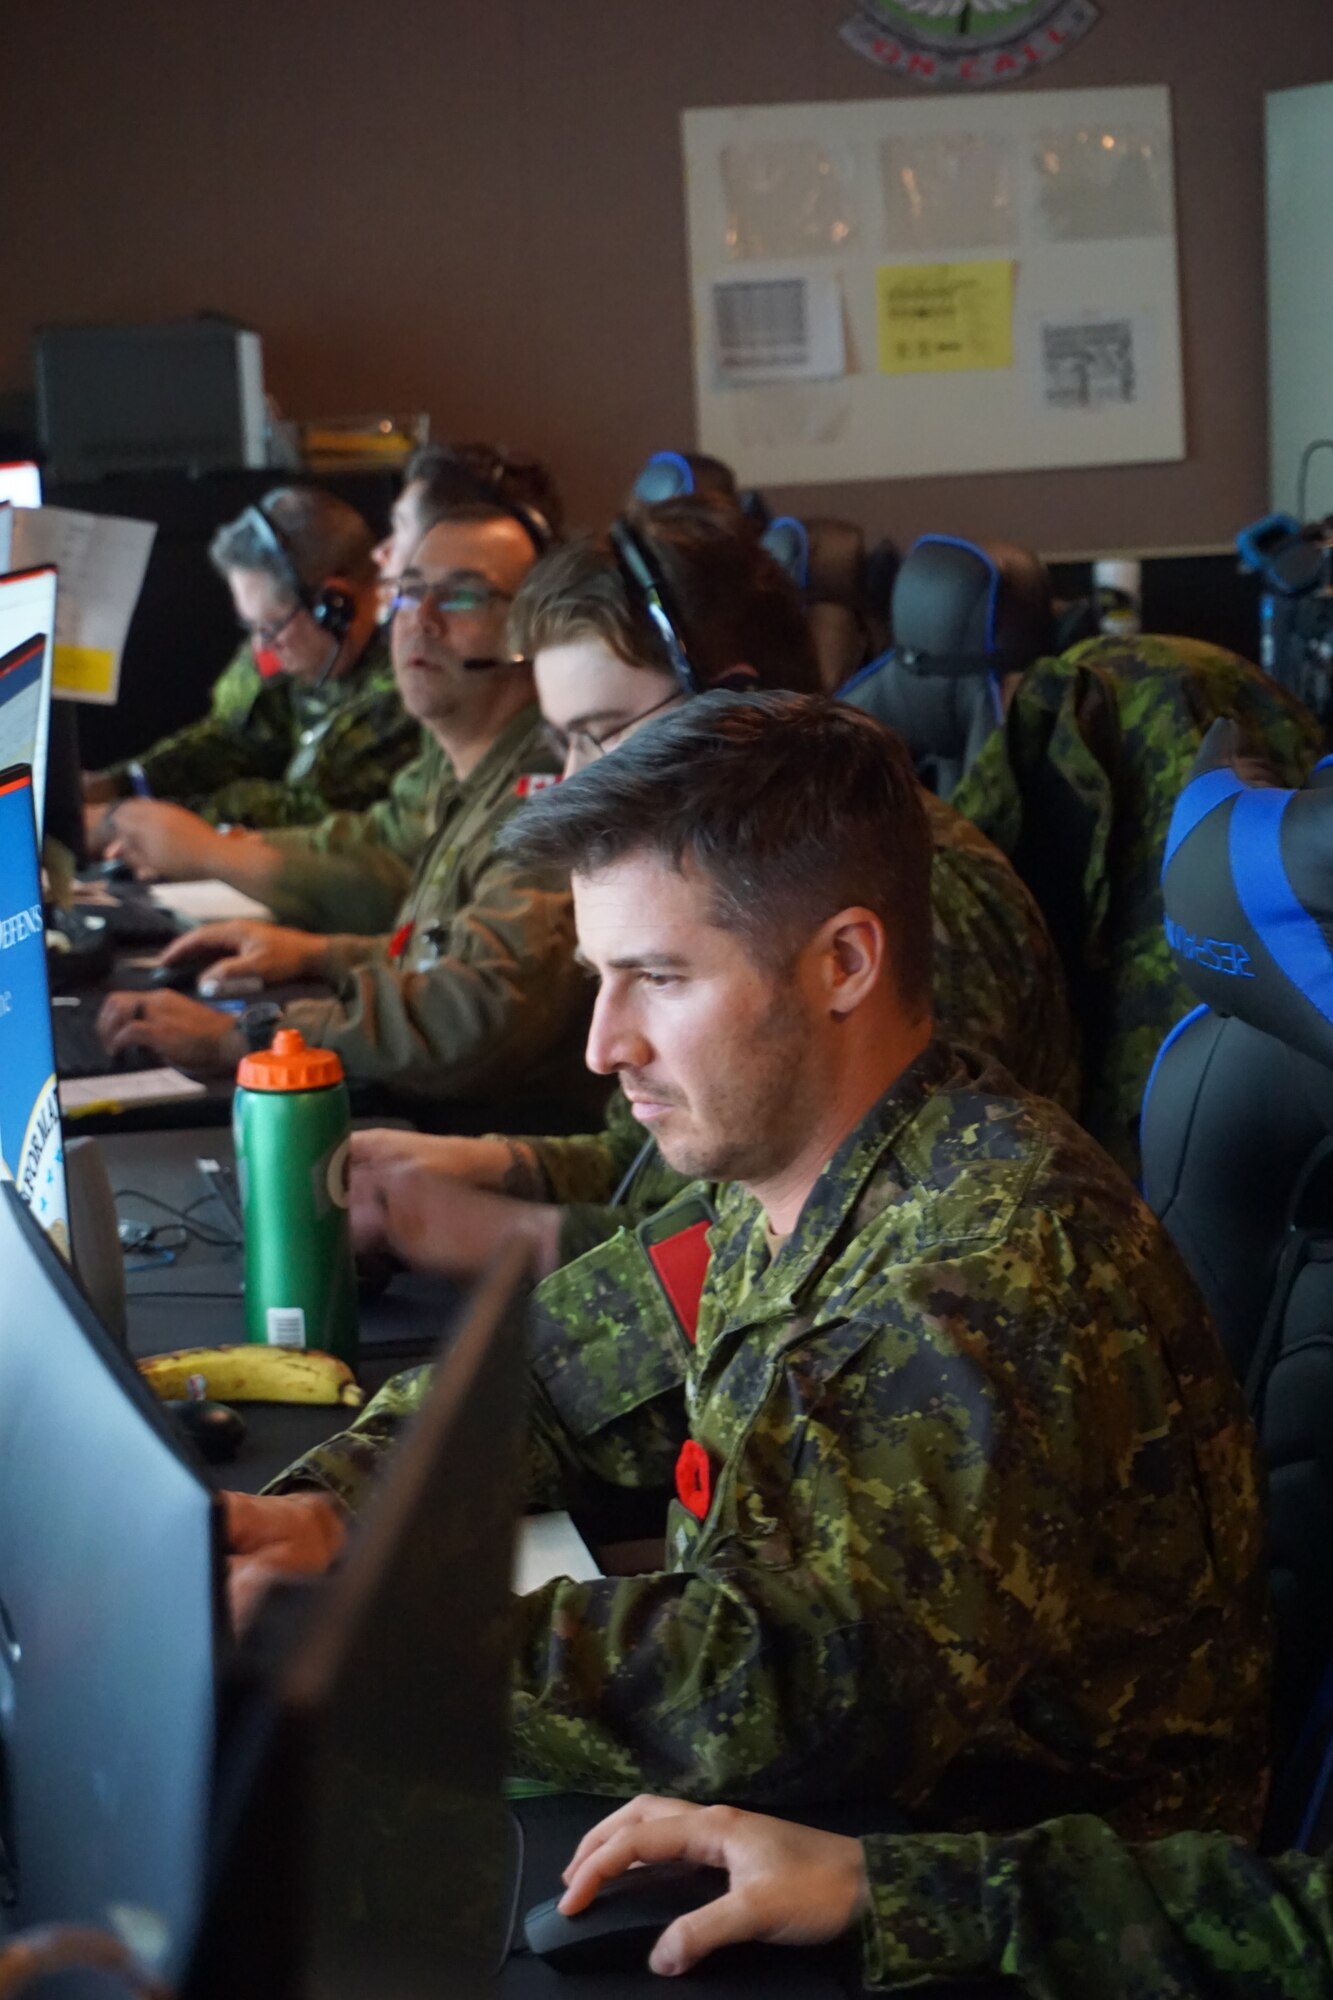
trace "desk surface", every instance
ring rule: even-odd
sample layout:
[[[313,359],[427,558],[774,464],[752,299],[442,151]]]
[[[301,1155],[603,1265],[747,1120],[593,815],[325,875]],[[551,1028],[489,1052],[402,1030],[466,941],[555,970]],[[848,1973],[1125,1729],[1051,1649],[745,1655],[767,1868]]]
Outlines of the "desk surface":
[[[170,1263],[150,1270],[133,1269],[134,1257],[127,1258],[128,1337],[131,1354],[140,1357],[180,1347],[225,1345],[243,1340],[240,1245],[191,1240]],[[188,1210],[188,1220],[214,1235],[229,1235],[226,1213],[210,1198],[196,1163],[201,1156],[233,1162],[230,1134],[215,1128],[112,1134],[99,1139],[120,1218],[167,1224]],[[459,1293],[446,1279],[402,1273],[383,1296],[362,1306],[359,1379],[370,1394],[398,1369],[428,1356],[447,1327]],[[337,1406],[247,1404],[242,1409],[249,1433],[236,1461],[219,1469],[219,1484],[255,1491],[303,1452],[344,1426],[348,1412]]]

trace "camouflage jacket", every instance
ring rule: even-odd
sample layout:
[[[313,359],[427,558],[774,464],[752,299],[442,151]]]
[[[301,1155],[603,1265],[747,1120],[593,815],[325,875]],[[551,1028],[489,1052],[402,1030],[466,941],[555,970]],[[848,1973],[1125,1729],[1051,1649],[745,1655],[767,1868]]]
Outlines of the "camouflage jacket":
[[[530,705],[508,724],[467,779],[458,780],[443,758],[433,804],[431,836],[421,851],[392,934],[374,939],[356,935],[332,936],[327,948],[334,998],[289,1001],[282,1024],[299,1028],[309,1042],[338,1052],[351,1082],[377,1083],[412,1101],[530,1094],[569,1113],[597,1102],[599,1091],[582,1060],[591,988],[574,959],[574,923],[569,885],[496,855],[495,836],[526,793],[526,779],[545,756],[538,711]]]
[[[155,744],[137,759],[154,795],[180,801],[214,823],[232,822],[257,828],[312,824],[334,809],[363,807],[382,797],[394,772],[420,751],[423,732],[400,704],[385,634],[377,629],[350,673],[317,689],[286,676],[261,678],[248,643],[240,648],[214,686],[207,716]],[[123,794],[131,790],[127,763],[110,771]]]
[[[437,742],[426,734],[419,754],[395,774],[385,795],[363,811],[333,813],[312,827],[272,831],[268,841],[282,855],[279,879],[267,897],[279,921],[312,930],[378,934],[393,930],[396,914],[409,892],[416,863],[431,837],[437,812],[453,783],[452,771]]]
[[[1008,1837],[958,1835],[875,1837],[863,1842],[872,1898],[864,1929],[865,1983],[883,1990],[921,1981],[1008,1975],[1037,2000],[1319,2000],[1333,1992],[1333,1863],[1297,1853],[1269,1860],[1222,1834],[1184,1833],[1146,1845],[1127,1846],[1100,1820],[1082,1816],[1056,1820]]]
[[[932,834],[933,992],[936,1029],[945,1039],[995,1057],[1021,1083],[1075,1111],[1078,1100],[1078,1064],[1062,964],[1034,897],[999,850],[950,805],[923,792]],[[646,1136],[618,1089],[609,1100],[605,1130],[595,1135],[530,1141],[546,1177],[550,1198],[565,1207],[559,1244],[565,1262],[659,1207],[687,1184],[651,1146],[618,1206],[610,1200],[643,1150]]]
[[[1202,737],[1217,716],[1235,717],[1252,751],[1270,760],[1282,785],[1300,785],[1322,746],[1317,720],[1255,666],[1221,649],[1183,638],[1093,639],[1027,670],[1010,706],[1004,730],[991,736],[952,799],[1010,858],[1040,903],[1065,962],[1083,1054],[1082,1121],[1130,1174],[1138,1173],[1138,1116],[1149,1069],[1164,1035],[1194,1004],[1166,949],[1159,877],[1169,819]]]
[[[864,1117],[813,1189],[794,1233],[770,1262],[760,1206],[737,1185],[721,1191],[695,1345],[683,1336],[632,1237],[620,1237],[548,1278],[534,1295],[529,1490],[533,1503],[584,1506],[594,1494],[675,1486],[662,1573],[587,1583],[557,1581],[519,1601],[513,1727],[519,1769],[591,1792],[653,1790],[787,1807],[828,1797],[894,1799],[936,1825],[1005,1827],[1073,1808],[1103,1811],[1135,1835],[1195,1823],[1253,1833],[1264,1789],[1267,1658],[1262,1520],[1253,1437],[1212,1327],[1172,1246],[1121,1175],[1057,1107],[1018,1091],[1003,1071],[936,1041]],[[421,1381],[410,1376],[388,1385],[351,1430],[299,1463],[288,1483],[317,1483],[355,1506]]]

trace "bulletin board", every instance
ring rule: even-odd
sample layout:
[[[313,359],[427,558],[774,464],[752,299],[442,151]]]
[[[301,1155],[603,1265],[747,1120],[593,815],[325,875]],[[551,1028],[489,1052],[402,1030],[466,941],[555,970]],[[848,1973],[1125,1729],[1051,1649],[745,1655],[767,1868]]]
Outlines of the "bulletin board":
[[[1170,95],[1166,88],[1142,88],[694,110],[683,114],[683,147],[691,271],[698,447],[737,465],[747,483],[778,485],[1175,460],[1185,455]]]

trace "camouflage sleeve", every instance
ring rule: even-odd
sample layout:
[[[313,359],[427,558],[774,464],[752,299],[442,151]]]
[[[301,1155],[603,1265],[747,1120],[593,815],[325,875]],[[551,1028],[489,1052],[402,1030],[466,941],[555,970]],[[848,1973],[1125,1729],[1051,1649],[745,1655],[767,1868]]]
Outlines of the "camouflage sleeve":
[[[365,810],[331,812],[316,825],[275,834],[273,843],[282,856],[282,872],[269,900],[281,922],[319,931],[356,931],[372,935],[390,932],[410,884],[413,865],[431,833],[443,770],[442,754],[433,741],[425,741],[418,753],[393,776],[386,795]]]
[[[248,646],[241,647],[213,687],[208,715],[146,749],[137,759],[154,796],[181,801],[196,810],[206,809],[212,792],[246,777],[280,781],[293,747],[293,724],[287,689],[282,681],[264,682],[259,675]],[[119,782],[127,767],[120,764],[111,773]]]
[[[587,980],[575,962],[571,898],[568,892],[494,854],[479,869],[471,899],[440,937],[438,961],[424,970],[403,970],[389,961],[382,947],[336,979],[334,1000],[297,1000],[284,1009],[284,1019],[314,1044],[338,1052],[352,1081],[384,1083],[402,1094],[430,1099],[511,1089],[575,1034],[587,1000]]]
[[[653,1148],[623,1200],[613,1206],[610,1199],[644,1150],[648,1135],[633,1115],[622,1091],[616,1089],[608,1100],[604,1130],[597,1134],[527,1140],[546,1178],[547,1198],[560,1204],[563,1210],[559,1243],[561,1263],[573,1261],[623,1228],[634,1228],[640,1220],[663,1206],[688,1185],[687,1178],[672,1171]]]
[[[634,1237],[626,1235],[586,1263],[561,1269],[535,1290],[529,1311],[530,1407],[523,1497],[528,1508],[588,1508],[618,1488],[662,1493],[664,1498],[685,1430],[682,1387],[687,1351]],[[431,1370],[420,1366],[391,1378],[346,1430],[314,1448],[282,1473],[266,1490],[279,1492],[314,1486],[332,1495],[353,1513],[360,1511],[386,1458],[429,1391]]]
[[[929,1980],[1007,1974],[1038,2000],[1190,2000],[1205,1993],[1219,2000],[1324,2000],[1333,1982],[1333,1870],[1327,1860],[1293,1854],[1269,1860],[1224,1835],[1185,1833],[1139,1846],[1126,1845],[1099,1819],[1071,1816],[1003,1839],[974,1835],[879,1836],[864,1841],[871,1900],[864,1931],[865,1983],[878,1990]]]
[[[370,1401],[351,1426],[304,1454],[263,1490],[269,1494],[316,1487],[333,1497],[354,1514],[360,1512],[383,1465],[407,1423],[419,1412],[429,1390],[432,1372],[429,1366],[417,1366],[390,1379]]]

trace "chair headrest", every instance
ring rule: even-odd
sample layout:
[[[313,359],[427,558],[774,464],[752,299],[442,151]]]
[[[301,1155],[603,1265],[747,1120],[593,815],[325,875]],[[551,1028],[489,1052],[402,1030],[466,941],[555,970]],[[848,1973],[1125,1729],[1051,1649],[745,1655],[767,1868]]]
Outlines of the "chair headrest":
[[[663,450],[652,453],[636,477],[632,489],[632,498],[646,505],[693,494],[720,495],[734,501],[740,499],[735,474],[724,462],[707,455]]]
[[[860,614],[865,602],[865,548],[861,529],[855,523],[830,517],[797,518],[785,515],[771,519],[761,538],[762,545],[774,556],[809,603],[839,603]]]
[[[1050,648],[1052,589],[1045,565],[1034,552],[1008,543],[981,544],[943,535],[921,536],[903,562],[893,588],[892,623],[898,662],[909,670],[942,675],[976,675],[1022,671]]]
[[[1167,943],[1183,979],[1216,1013],[1234,1016],[1333,1067],[1333,761],[1323,759],[1305,788],[1293,791],[1262,782],[1263,770],[1246,763],[1242,736],[1235,722],[1220,718],[1206,734],[1172,817],[1163,860],[1162,883]]]

